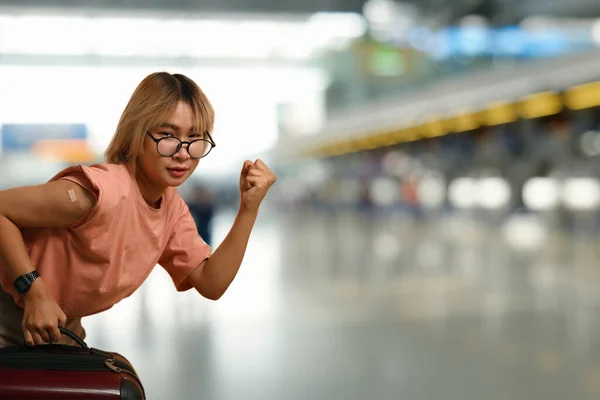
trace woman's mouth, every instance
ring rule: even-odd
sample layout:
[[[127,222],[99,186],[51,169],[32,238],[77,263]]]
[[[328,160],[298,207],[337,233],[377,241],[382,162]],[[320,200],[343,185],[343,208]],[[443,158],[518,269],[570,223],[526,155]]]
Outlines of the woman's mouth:
[[[187,169],[183,168],[168,168],[169,173],[174,177],[177,178],[179,178],[185,175],[187,171]]]

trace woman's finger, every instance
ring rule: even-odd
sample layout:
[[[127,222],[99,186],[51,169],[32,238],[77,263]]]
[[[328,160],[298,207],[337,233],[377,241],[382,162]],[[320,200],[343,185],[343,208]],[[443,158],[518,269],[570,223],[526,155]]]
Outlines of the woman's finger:
[[[58,327],[53,327],[48,329],[47,328],[48,334],[50,339],[55,342],[59,342],[61,339],[62,335]]]
[[[250,176],[245,180],[253,186],[260,186],[260,184],[263,180],[263,178],[258,176]]]
[[[29,346],[34,346],[35,344],[33,337],[30,331],[26,329],[24,329],[24,339],[25,343]]]
[[[43,345],[44,343],[43,339],[42,338],[39,333],[34,331],[33,333],[32,331],[33,342],[34,340],[34,345]]]
[[[45,343],[49,343],[50,341],[50,336],[48,332],[48,328],[46,327],[42,327],[37,330],[37,332]]]

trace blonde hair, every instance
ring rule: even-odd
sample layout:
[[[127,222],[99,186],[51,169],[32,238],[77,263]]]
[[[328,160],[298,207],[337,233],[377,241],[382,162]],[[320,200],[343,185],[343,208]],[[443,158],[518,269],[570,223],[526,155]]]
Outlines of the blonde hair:
[[[121,116],[114,135],[105,153],[106,162],[113,164],[126,164],[135,175],[136,166],[143,148],[146,132],[161,123],[166,122],[175,109],[179,101],[183,101],[191,107],[195,122],[194,127],[200,132],[212,131],[214,124],[214,110],[211,103],[197,84],[185,75],[162,72],[156,72],[143,79],[133,93]]]

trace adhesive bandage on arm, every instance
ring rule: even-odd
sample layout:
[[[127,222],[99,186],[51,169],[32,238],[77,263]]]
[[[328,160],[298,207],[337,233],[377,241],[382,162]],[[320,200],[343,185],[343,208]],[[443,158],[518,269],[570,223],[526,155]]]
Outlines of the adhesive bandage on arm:
[[[75,193],[73,189],[70,189],[68,192],[70,200],[72,201],[70,202],[76,202],[77,200],[76,194]]]
[[[75,191],[72,189],[71,189],[67,191],[71,202],[73,203],[77,202],[79,206],[81,212],[83,212],[83,208],[82,207],[80,202],[79,204]]]

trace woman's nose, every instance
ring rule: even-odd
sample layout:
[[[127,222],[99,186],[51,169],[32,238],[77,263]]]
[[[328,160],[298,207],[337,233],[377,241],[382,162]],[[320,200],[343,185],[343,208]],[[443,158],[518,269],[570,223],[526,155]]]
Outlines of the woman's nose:
[[[190,158],[190,153],[189,155],[188,148],[189,144],[182,144],[178,152],[174,154],[174,157],[177,159],[186,160]]]

